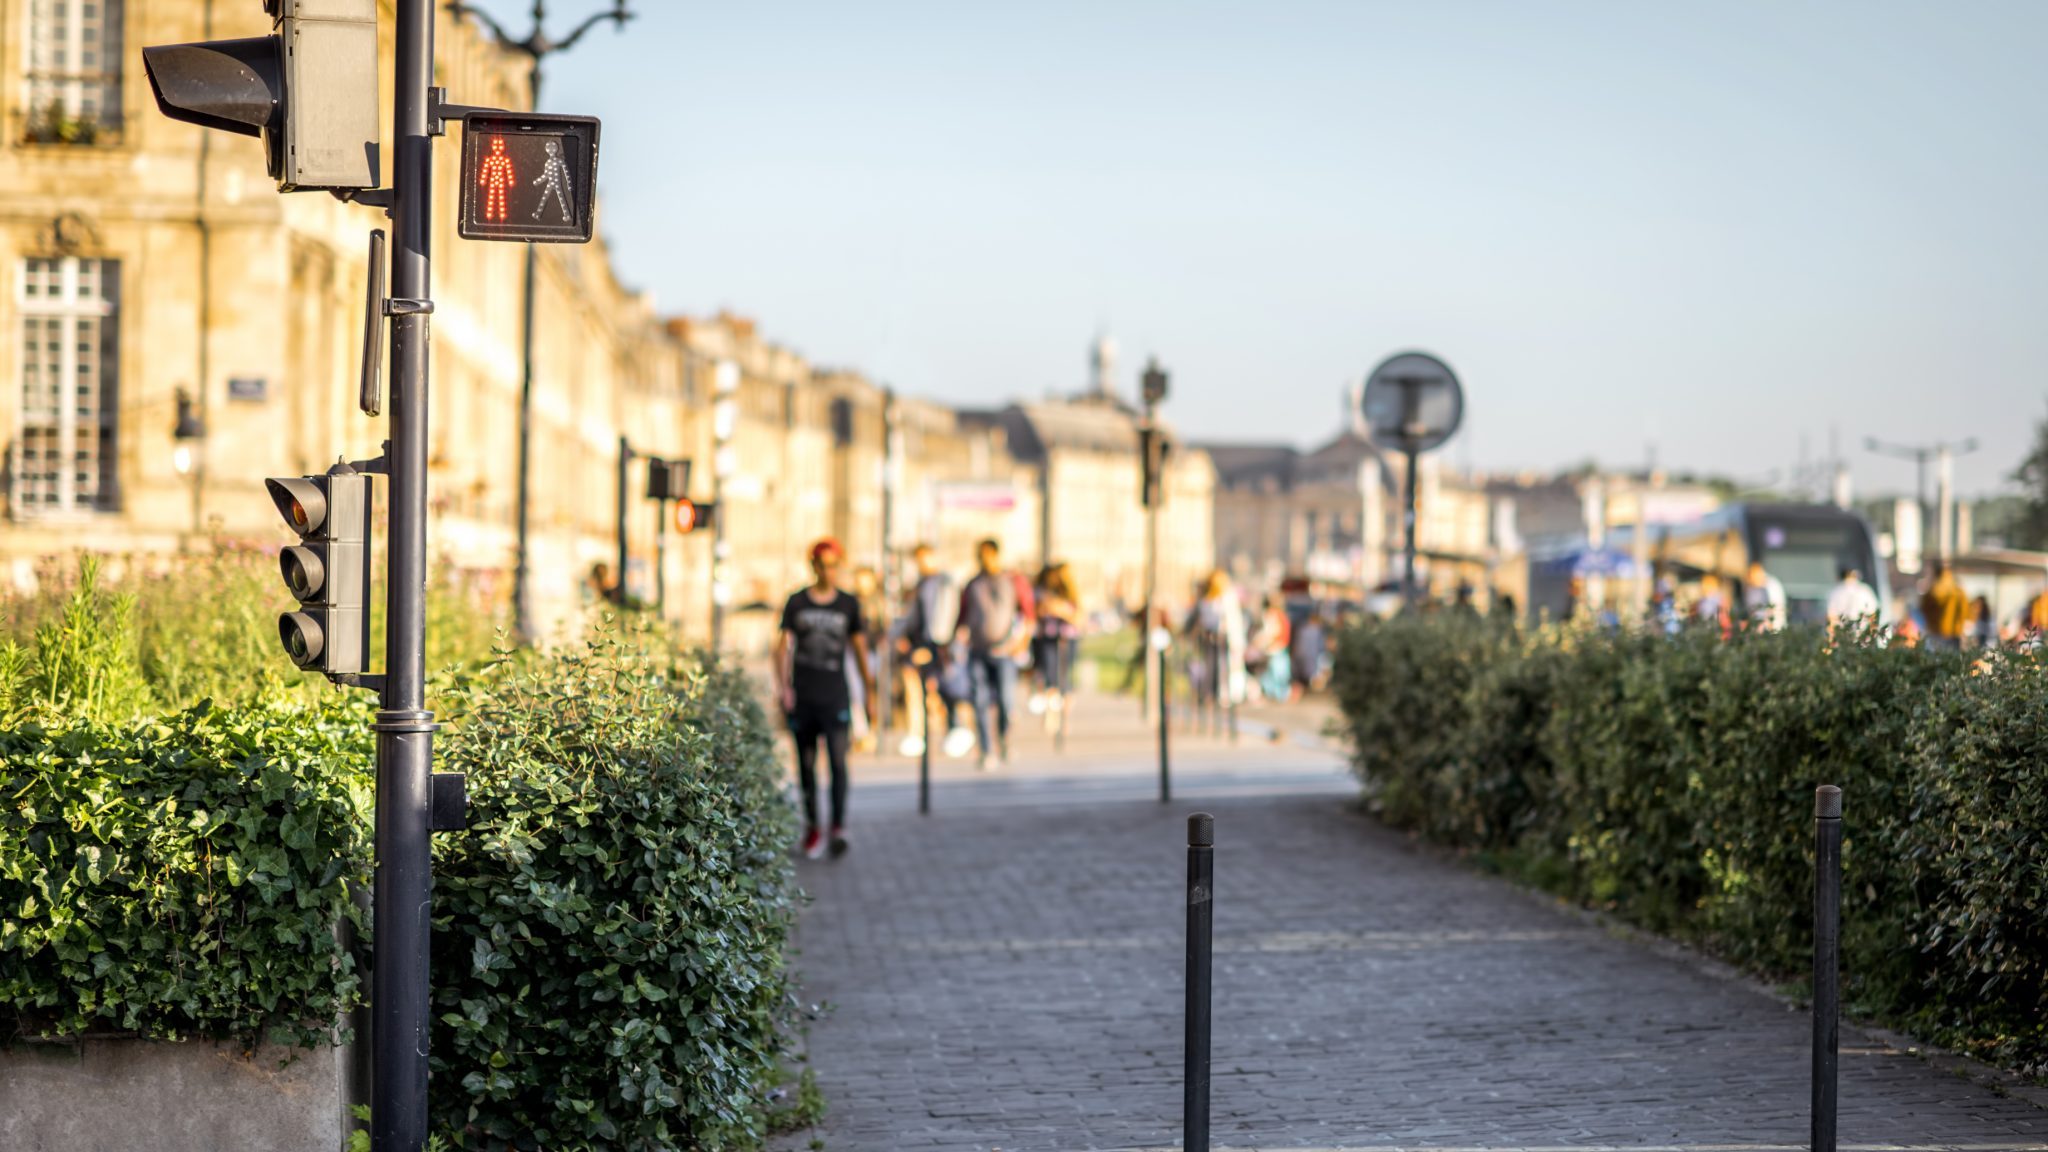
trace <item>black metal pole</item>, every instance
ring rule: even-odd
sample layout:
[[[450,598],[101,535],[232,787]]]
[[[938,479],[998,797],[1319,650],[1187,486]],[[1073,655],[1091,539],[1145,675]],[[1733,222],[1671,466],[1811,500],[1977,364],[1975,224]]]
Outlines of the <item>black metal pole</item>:
[[[727,594],[721,587],[721,579],[724,574],[728,550],[725,526],[728,510],[724,502],[724,476],[719,461],[724,442],[715,445],[712,488],[714,512],[712,525],[711,564],[708,588],[711,599],[709,633],[711,654],[715,657],[722,651],[725,610],[724,598]]]
[[[1159,670],[1158,683],[1158,746],[1160,781],[1160,801],[1167,804],[1171,798],[1170,767],[1170,705],[1169,682],[1165,673],[1167,651],[1163,648],[1158,652],[1155,667]],[[1151,644],[1150,632],[1148,628],[1146,642],[1149,648]]]
[[[515,640],[522,645],[532,645],[537,635],[532,616],[530,564],[530,479],[533,412],[535,309],[537,256],[535,244],[528,243],[524,255],[522,362],[519,416],[516,509],[516,549],[513,594]],[[534,102],[538,101],[539,70],[537,64],[533,71]]]
[[[616,513],[615,520],[616,542],[615,603],[622,608],[627,604],[627,591],[626,572],[628,560],[628,540],[627,509],[629,480],[628,471],[633,453],[628,438],[622,435],[619,439],[616,475]]]
[[[1836,1152],[1837,1136],[1839,1016],[1839,938],[1841,890],[1842,798],[1839,787],[1824,785],[1817,787],[1815,798],[1816,875],[1814,909],[1814,931],[1811,1152]]]
[[[1188,817],[1186,980],[1184,1082],[1184,1149],[1188,1152],[1208,1152],[1210,1108],[1211,966],[1213,915],[1213,816],[1198,812]]]
[[[1407,452],[1404,491],[1404,552],[1403,597],[1404,606],[1413,608],[1416,599],[1418,498],[1417,493],[1419,452],[1411,449]]]
[[[433,142],[429,132],[434,30],[433,0],[397,0],[395,30],[393,255],[390,292],[397,312],[392,331],[386,677],[375,727],[377,738],[372,1000],[372,1147],[378,1152],[420,1152],[427,1137],[431,870],[428,813],[434,718],[424,707],[424,624],[425,620],[430,262]]]
[[[655,580],[655,603],[658,615],[665,615],[665,553],[667,518],[667,498],[656,499],[656,520],[654,576]]]
[[[931,722],[932,700],[931,682],[925,670],[932,665],[919,667],[918,688],[923,694],[921,712],[920,753],[918,795],[919,811],[922,816],[930,813],[930,791],[932,727]]]

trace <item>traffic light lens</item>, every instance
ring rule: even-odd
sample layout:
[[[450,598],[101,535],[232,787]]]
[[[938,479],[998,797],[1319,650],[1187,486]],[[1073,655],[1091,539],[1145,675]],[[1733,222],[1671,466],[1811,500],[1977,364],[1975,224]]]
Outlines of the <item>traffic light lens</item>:
[[[285,549],[280,555],[280,571],[288,589],[302,602],[309,602],[322,595],[327,584],[324,564],[319,554],[311,549],[299,547]]]
[[[289,613],[279,617],[279,632],[283,647],[294,664],[302,668],[313,667],[319,662],[325,648],[325,639],[320,623],[313,617],[304,613]]]
[[[290,502],[289,516],[293,526],[302,531],[306,530],[309,526],[309,518],[302,503],[295,499]]]

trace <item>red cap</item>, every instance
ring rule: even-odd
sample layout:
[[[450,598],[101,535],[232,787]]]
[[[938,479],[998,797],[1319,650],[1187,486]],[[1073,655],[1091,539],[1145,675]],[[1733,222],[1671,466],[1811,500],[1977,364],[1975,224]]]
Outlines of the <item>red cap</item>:
[[[843,549],[837,540],[827,537],[814,544],[809,552],[809,558],[811,562],[816,563],[821,562],[828,556],[835,560],[843,559],[844,555]]]

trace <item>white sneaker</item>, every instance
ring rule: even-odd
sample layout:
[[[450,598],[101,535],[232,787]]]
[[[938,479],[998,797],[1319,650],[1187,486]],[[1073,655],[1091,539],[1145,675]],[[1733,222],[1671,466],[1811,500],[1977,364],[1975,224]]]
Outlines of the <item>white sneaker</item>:
[[[1027,711],[1033,716],[1046,714],[1048,706],[1048,701],[1042,694],[1032,694],[1027,701]]]
[[[975,735],[971,730],[956,726],[946,736],[943,745],[943,750],[948,757],[955,760],[963,758],[974,748],[976,741]]]
[[[899,749],[901,756],[908,758],[920,758],[925,752],[925,741],[921,736],[912,735],[903,740]]]

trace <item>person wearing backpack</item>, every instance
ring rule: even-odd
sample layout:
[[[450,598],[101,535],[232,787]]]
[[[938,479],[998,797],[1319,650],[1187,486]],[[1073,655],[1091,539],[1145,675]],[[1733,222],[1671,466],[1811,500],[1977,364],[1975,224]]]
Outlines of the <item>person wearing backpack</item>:
[[[898,626],[905,656],[906,691],[918,718],[925,717],[935,693],[944,713],[945,746],[954,759],[964,756],[972,744],[973,734],[960,723],[957,711],[969,696],[952,690],[958,674],[949,674],[955,661],[950,651],[957,621],[958,598],[952,577],[938,567],[934,547],[920,542],[911,553],[918,577]],[[919,718],[900,750],[905,757],[922,756],[928,723]]]
[[[978,574],[962,589],[956,640],[965,646],[973,694],[980,769],[1008,764],[1010,713],[1016,684],[1018,658],[1027,648],[1031,635],[1028,610],[1020,597],[1017,580],[1003,568],[1000,542],[989,538],[977,545]]]

